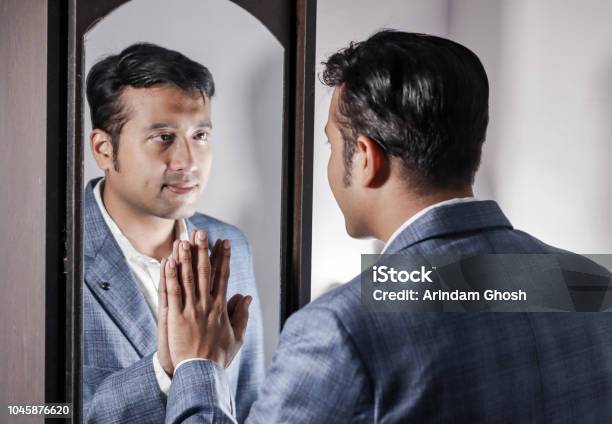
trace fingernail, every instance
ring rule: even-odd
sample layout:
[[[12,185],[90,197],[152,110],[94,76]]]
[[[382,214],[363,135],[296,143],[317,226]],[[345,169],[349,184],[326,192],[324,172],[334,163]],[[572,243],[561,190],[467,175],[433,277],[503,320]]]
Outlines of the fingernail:
[[[200,230],[198,230],[197,234],[197,238],[202,241],[205,240],[205,235],[204,231]]]
[[[223,245],[225,249],[229,249],[231,246],[231,241],[229,240],[224,240]]]
[[[189,250],[189,246],[190,248],[189,242],[185,241],[184,240],[181,244],[181,245],[184,251],[185,250]]]
[[[173,260],[172,258],[168,260],[168,265],[171,269],[175,268],[175,263],[174,258]]]

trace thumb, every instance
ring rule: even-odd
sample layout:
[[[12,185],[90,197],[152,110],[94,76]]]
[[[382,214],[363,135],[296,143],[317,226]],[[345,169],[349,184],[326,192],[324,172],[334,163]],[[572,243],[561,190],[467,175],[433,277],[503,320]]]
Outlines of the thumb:
[[[227,303],[227,310],[228,316],[232,316],[236,308],[244,297],[242,294],[235,294]]]
[[[234,331],[235,338],[242,343],[246,331],[246,327],[248,322],[249,312],[249,306],[252,300],[252,296],[244,296],[238,303],[234,308],[230,316],[230,322],[232,327]]]
[[[158,339],[158,347],[166,344],[167,326],[168,325],[167,321],[168,305],[167,300],[166,287],[165,276],[163,271],[166,263],[165,257],[161,262],[161,270],[160,280],[158,288],[158,329],[157,333]]]

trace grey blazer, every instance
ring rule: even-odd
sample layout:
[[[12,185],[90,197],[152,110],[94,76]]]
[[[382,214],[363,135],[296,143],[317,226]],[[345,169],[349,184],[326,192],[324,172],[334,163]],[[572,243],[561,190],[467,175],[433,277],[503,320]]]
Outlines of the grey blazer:
[[[258,397],[246,422],[253,423],[448,423],[612,423],[612,315],[605,313],[395,313],[368,312],[360,304],[360,279],[356,279],[322,296],[290,317],[283,330],[279,346]],[[436,207],[418,219],[397,237],[389,247],[388,253],[449,254],[526,253],[546,253],[560,251],[523,232],[514,229],[494,201],[480,201]],[[170,391],[166,422],[233,422],[228,410],[229,390],[224,372],[209,361],[192,361],[177,369]]]
[[[85,191],[84,226],[84,268],[85,284],[83,288],[83,396],[85,421],[93,423],[159,423],[165,420],[166,400],[159,388],[152,363],[152,356],[156,349],[156,325],[154,317],[97,205],[92,189],[97,180],[91,180]],[[197,214],[186,220],[189,234],[193,228],[204,228],[212,245],[219,238],[230,239],[232,243],[231,273],[228,294],[247,293],[253,296],[246,336],[245,347],[227,370],[229,380],[236,402],[236,413],[240,420],[246,417],[264,376],[262,327],[261,314],[253,272],[251,251],[247,239],[237,228],[205,215]]]

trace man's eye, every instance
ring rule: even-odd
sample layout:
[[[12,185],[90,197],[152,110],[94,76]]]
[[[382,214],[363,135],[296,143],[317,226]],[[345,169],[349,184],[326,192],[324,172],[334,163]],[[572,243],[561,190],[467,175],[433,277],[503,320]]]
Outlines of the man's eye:
[[[159,134],[153,138],[156,140],[164,144],[172,142],[174,139],[174,134],[164,133],[163,134]]]
[[[196,139],[201,142],[204,142],[208,141],[209,132],[200,132],[195,135]]]

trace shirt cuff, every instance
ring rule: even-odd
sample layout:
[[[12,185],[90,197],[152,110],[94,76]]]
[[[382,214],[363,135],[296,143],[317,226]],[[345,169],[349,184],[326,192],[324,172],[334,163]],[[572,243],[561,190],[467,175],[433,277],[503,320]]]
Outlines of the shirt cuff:
[[[171,379],[168,375],[164,370],[159,361],[157,352],[156,351],[152,358],[153,365],[157,382],[160,389],[163,394],[167,397],[170,389],[171,383]]]
[[[177,365],[175,368],[175,372],[177,371],[180,366],[186,363],[193,361],[209,361],[208,359],[200,358],[189,358],[184,360],[183,360],[177,364]]]

